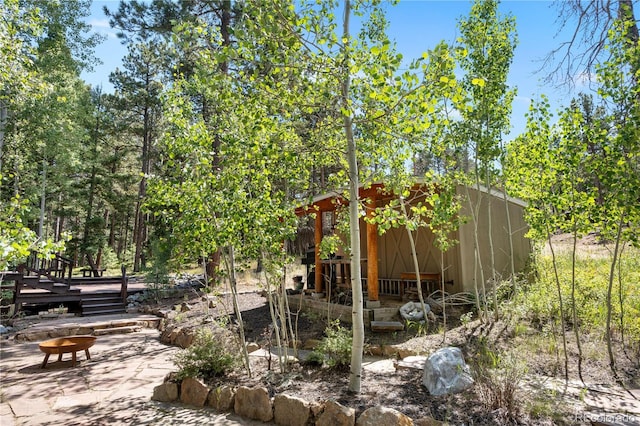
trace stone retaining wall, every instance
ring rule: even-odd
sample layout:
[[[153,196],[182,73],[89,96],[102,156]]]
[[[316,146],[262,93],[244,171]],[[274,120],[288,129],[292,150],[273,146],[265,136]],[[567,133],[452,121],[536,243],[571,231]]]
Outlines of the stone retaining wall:
[[[158,329],[161,319],[159,318],[147,318],[145,319],[119,320],[91,323],[68,323],[61,326],[54,323],[31,327],[17,331],[13,338],[17,342],[32,342],[76,335],[92,335],[121,334],[133,332],[143,328]]]
[[[234,412],[241,417],[264,422],[271,422],[283,426],[307,426],[311,425],[324,426],[380,426],[440,425],[443,423],[429,417],[415,421],[394,409],[383,407],[373,407],[366,410],[357,418],[354,408],[344,406],[335,401],[310,402],[298,397],[285,394],[276,394],[272,399],[265,387],[234,387],[226,385],[211,389],[198,379],[190,378],[178,381],[173,374],[168,374],[163,384],[155,387],[152,400],[163,402],[178,402],[199,408],[210,407],[220,412]]]

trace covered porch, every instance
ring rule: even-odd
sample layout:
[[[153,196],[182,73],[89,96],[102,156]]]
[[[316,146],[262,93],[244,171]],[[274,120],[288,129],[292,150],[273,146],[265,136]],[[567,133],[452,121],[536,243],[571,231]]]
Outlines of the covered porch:
[[[362,286],[366,308],[378,308],[383,300],[393,300],[395,305],[399,302],[410,300],[417,300],[417,279],[407,238],[406,229],[402,228],[388,230],[382,237],[378,233],[378,226],[361,218],[360,222],[361,242],[361,251],[365,257],[360,259],[362,270]],[[324,236],[335,234],[337,212],[349,205],[348,201],[338,194],[334,193],[314,198],[311,204],[296,209],[297,216],[314,216],[314,246],[310,247],[302,261],[307,267],[306,285],[316,296],[340,303],[340,298],[348,299],[351,291],[351,260],[342,250],[328,257],[322,258],[320,247]],[[440,252],[432,245],[433,237],[427,229],[421,229],[417,235],[417,251],[419,248],[420,279],[424,295],[428,294],[439,289],[442,281],[440,260]],[[394,196],[384,189],[383,184],[379,183],[367,188],[360,188],[360,199],[365,200],[365,215],[370,218],[378,207],[386,205]],[[414,199],[419,199],[418,191],[422,188],[417,184],[414,189]],[[445,280],[452,282],[450,277],[445,276]]]

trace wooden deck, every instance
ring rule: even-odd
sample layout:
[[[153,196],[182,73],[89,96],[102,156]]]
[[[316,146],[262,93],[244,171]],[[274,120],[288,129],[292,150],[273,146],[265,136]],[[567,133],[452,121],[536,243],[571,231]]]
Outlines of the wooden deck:
[[[75,277],[61,278],[46,276],[23,275],[15,272],[0,272],[2,276],[2,290],[10,290],[14,292],[13,302],[16,313],[28,306],[74,303],[79,304],[83,315],[90,315],[125,312],[127,295],[142,292],[146,287],[144,283],[131,280],[127,276],[103,277]]]
[[[47,301],[54,301],[55,296],[60,296],[59,300],[77,301],[81,300],[83,295],[111,293],[112,294],[120,294],[121,284],[118,282],[87,282],[92,278],[83,278],[77,282],[74,282],[70,287],[70,291],[66,293],[54,294],[45,290],[25,287],[20,292],[21,296],[28,298],[35,299],[40,295],[47,295]],[[146,288],[146,284],[141,282],[129,282],[127,288],[127,295],[141,292]],[[113,277],[119,279],[121,277]]]

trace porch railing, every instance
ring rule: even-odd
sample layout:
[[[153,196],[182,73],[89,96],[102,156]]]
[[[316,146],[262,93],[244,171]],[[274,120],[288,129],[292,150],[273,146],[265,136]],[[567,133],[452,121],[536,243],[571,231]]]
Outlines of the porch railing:
[[[38,252],[32,251],[28,257],[24,266],[29,274],[34,274],[38,276],[44,276],[53,281],[64,283],[68,285],[70,284],[74,261],[56,253],[52,259],[42,258]]]
[[[384,296],[389,296],[400,297],[401,293],[400,290],[402,283],[402,279],[388,278],[378,278],[379,291],[379,295]],[[367,278],[362,277],[363,292],[366,293],[367,291]]]

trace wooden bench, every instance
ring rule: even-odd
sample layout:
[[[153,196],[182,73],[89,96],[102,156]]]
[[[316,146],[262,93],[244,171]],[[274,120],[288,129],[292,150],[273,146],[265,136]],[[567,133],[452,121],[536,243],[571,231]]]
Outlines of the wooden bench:
[[[420,272],[421,289],[424,289],[426,283],[427,290],[430,291],[436,288],[441,279],[440,273],[432,273]],[[415,272],[405,272],[400,274],[401,283],[400,284],[400,298],[404,301],[404,294],[407,289],[409,285],[407,281],[411,282],[412,281],[416,282],[415,288],[417,289],[417,276]],[[431,286],[432,283],[436,283],[434,287]]]
[[[54,339],[43,342],[39,344],[39,349],[46,354],[43,362],[41,368],[45,368],[50,355],[53,354],[58,354],[58,361],[62,361],[62,354],[67,353],[72,353],[72,366],[75,367],[76,363],[76,352],[84,350],[87,359],[90,360],[89,348],[92,347],[96,340],[96,336],[81,335]]]

